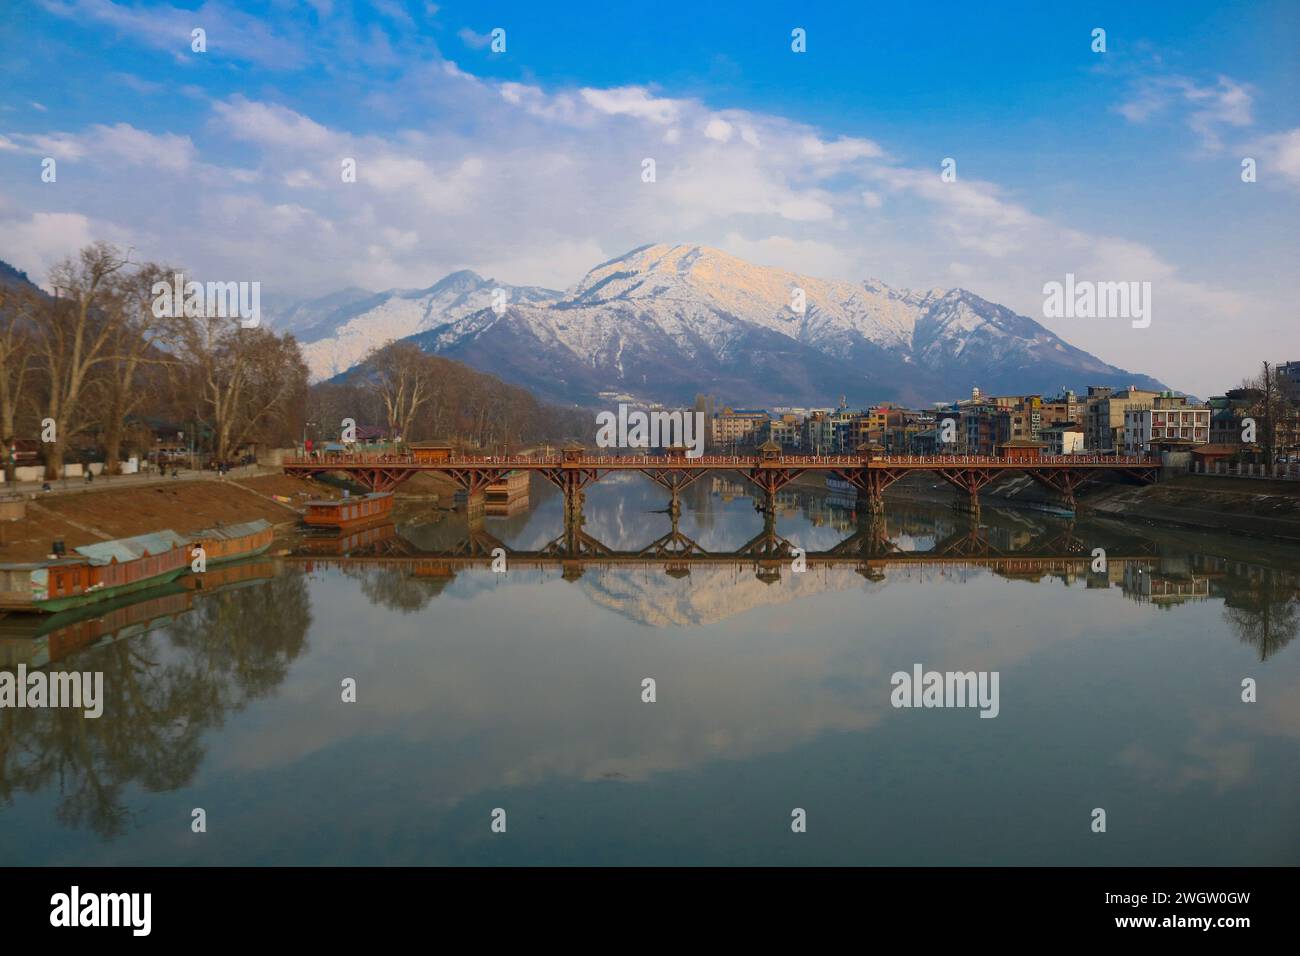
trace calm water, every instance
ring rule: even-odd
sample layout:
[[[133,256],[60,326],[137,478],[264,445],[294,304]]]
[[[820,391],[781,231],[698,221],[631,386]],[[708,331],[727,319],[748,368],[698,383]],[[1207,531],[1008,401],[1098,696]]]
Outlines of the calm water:
[[[1300,561],[1248,539],[1154,531],[987,509],[978,524],[942,505],[893,504],[884,526],[862,536],[872,561],[764,570],[749,559],[696,564],[530,564],[521,558],[506,574],[453,562],[267,561],[227,574],[224,588],[162,596],[51,636],[4,635],[2,660],[105,673],[107,704],[98,721],[70,711],[0,710],[0,864],[612,864],[781,863],[942,864],[1300,864]],[[493,546],[539,551],[562,532],[561,499],[536,485],[530,511],[487,521],[472,537],[463,517],[423,523],[420,515],[358,551],[396,557]],[[631,552],[670,532],[664,494],[642,478],[605,479],[588,494],[586,532],[603,547]],[[999,672],[1000,716],[985,720],[973,709],[894,709],[889,675],[919,663],[927,669]],[[679,538],[712,553],[737,550],[763,532],[763,520],[739,486],[699,484],[685,496]],[[829,550],[859,529],[852,517],[816,492],[783,496],[776,531],[809,552]],[[1099,546],[1111,559],[1106,574],[1089,574],[1085,559]],[[978,556],[967,563],[916,560],[919,552]],[[791,833],[791,809],[807,810],[807,833]],[[207,811],[207,834],[190,832],[194,807]],[[1241,681],[1258,681],[1258,703],[1241,702]],[[1107,833],[1090,832],[1094,807],[1107,810]],[[341,702],[340,681],[356,679],[357,703]],[[507,833],[490,832],[493,808],[506,810]],[[656,680],[657,702],[640,700],[645,677]]]

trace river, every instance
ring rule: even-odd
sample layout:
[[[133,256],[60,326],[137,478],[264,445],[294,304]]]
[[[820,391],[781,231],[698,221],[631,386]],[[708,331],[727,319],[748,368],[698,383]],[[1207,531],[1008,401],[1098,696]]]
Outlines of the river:
[[[662,490],[636,476],[605,478],[587,493],[584,548],[623,558],[559,561],[541,554],[563,533],[562,498],[535,482],[529,508],[470,529],[464,517],[416,508],[338,561],[318,542],[229,576],[229,584],[176,596],[88,639],[5,636],[7,662],[104,674],[105,703],[98,720],[70,710],[0,709],[0,864],[592,864],[1145,865],[1300,864],[1300,558],[1248,538],[1161,530],[987,507],[977,521],[944,505],[891,501],[885,518],[864,530],[841,500],[808,488],[781,495],[774,530],[787,545],[807,551],[807,567],[723,555],[763,539],[764,522],[742,485],[708,479],[686,490],[675,538]],[[995,718],[973,706],[897,707],[894,675],[928,671],[998,675]],[[673,555],[639,563],[625,555],[659,540]],[[833,564],[817,556],[856,534],[849,556]],[[504,574],[489,566],[497,543],[508,552]]]

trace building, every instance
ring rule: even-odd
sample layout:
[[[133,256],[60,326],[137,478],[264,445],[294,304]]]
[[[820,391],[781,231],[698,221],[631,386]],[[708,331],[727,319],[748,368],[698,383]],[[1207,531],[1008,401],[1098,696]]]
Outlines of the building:
[[[1085,445],[1084,429],[1082,425],[1074,422],[1062,422],[1049,425],[1043,428],[1041,432],[1041,439],[1045,446],[1044,453],[1055,456],[1077,454],[1083,453]]]
[[[1162,393],[1150,390],[1141,390],[1131,386],[1125,390],[1116,391],[1109,387],[1089,386],[1086,401],[1086,412],[1084,420],[1086,449],[1095,452],[1115,452],[1124,446],[1125,411],[1133,407],[1143,406],[1154,407]]]
[[[802,446],[803,430],[801,416],[788,412],[770,420],[769,425],[769,439],[780,445],[784,450],[799,450]]]
[[[1285,400],[1294,405],[1300,405],[1300,361],[1289,361],[1275,366],[1278,384],[1281,392]]]
[[[765,410],[743,409],[732,409],[727,407],[713,417],[711,427],[712,442],[715,446],[732,447],[739,445],[757,445],[766,439],[769,430],[770,416]]]
[[[820,455],[831,454],[834,450],[834,422],[831,412],[823,410],[814,411],[805,419],[803,440],[805,453]]]
[[[1073,391],[1063,390],[1062,395],[1052,398],[1042,400],[1040,407],[1040,421],[1043,428],[1056,424],[1071,423],[1082,423],[1086,406]]]
[[[1184,404],[1170,407],[1132,406],[1125,410],[1123,450],[1127,454],[1147,454],[1175,447],[1209,443],[1211,409],[1207,406],[1188,406]]]
[[[1263,392],[1252,388],[1230,389],[1222,396],[1213,396],[1206,402],[1211,411],[1209,439],[1210,443],[1224,445],[1242,445],[1244,430],[1243,419],[1250,416],[1250,409],[1263,400]]]

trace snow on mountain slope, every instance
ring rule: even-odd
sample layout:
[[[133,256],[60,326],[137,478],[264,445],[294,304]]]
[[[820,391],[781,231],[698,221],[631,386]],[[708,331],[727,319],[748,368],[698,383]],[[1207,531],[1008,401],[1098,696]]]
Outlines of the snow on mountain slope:
[[[330,377],[358,364],[372,348],[431,329],[478,311],[491,308],[493,289],[504,289],[508,302],[543,303],[557,298],[561,293],[533,287],[516,287],[483,278],[468,269],[450,274],[429,288],[420,290],[392,290],[352,300],[340,308],[325,313],[319,320],[298,332],[304,357],[314,381]]]
[[[566,293],[516,294],[501,315],[489,308],[488,281],[469,282],[470,291],[453,298],[441,289],[454,275],[424,293],[396,293],[337,329],[329,342],[314,346],[309,362],[318,376],[344,370],[348,361],[405,329],[422,349],[456,358],[555,400],[591,404],[601,395],[626,394],[666,402],[688,402],[701,391],[752,404],[824,405],[845,394],[854,404],[889,399],[918,404],[954,398],[977,384],[989,392],[1053,392],[1062,385],[1112,384],[1162,387],[1155,380],[1118,369],[1070,345],[1038,323],[964,290],[896,290],[875,279],[858,282],[828,280],[755,265],[707,246],[648,245],[596,266]],[[803,290],[804,312],[791,308],[795,290]]]

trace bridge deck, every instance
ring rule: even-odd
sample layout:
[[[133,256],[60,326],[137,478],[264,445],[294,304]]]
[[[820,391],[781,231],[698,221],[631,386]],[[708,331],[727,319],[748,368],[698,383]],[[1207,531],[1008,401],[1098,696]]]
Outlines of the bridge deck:
[[[282,468],[297,470],[349,470],[355,468],[376,468],[428,471],[444,471],[462,469],[492,469],[547,470],[556,468],[614,470],[731,470],[770,467],[810,470],[875,469],[933,470],[937,468],[967,467],[1024,470],[1050,468],[1077,469],[1149,469],[1160,465],[1159,459],[1154,457],[1088,455],[1044,456],[1032,459],[971,455],[916,456],[785,455],[768,458],[760,456],[704,456],[696,457],[588,455],[576,456],[464,456],[436,461],[419,460],[409,455],[353,454],[334,454],[317,457],[296,456],[283,459]]]

